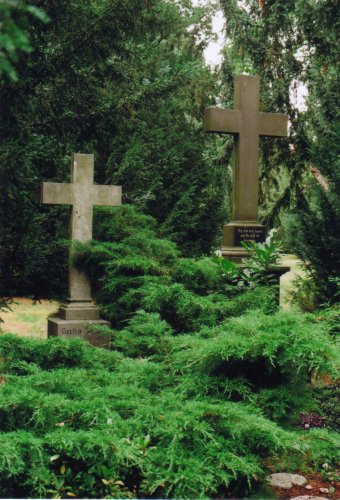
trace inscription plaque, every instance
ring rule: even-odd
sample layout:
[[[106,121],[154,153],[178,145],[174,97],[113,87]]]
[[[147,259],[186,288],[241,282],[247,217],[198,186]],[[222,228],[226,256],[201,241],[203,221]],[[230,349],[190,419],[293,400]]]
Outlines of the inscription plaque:
[[[234,242],[235,246],[241,246],[242,241],[248,242],[253,241],[257,243],[264,242],[266,237],[265,232],[265,227],[244,226],[234,227]]]

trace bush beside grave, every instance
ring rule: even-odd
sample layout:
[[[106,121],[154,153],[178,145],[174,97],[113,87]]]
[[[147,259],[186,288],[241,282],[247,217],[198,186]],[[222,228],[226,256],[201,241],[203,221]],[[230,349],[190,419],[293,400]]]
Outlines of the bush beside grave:
[[[129,206],[107,210],[98,210],[95,223],[97,240],[78,249],[78,263],[88,269],[95,284],[97,300],[106,314],[113,322],[111,351],[92,348],[79,339],[38,341],[7,335],[0,336],[0,481],[2,497],[53,498],[158,497],[181,498],[245,496],[265,477],[265,460],[275,455],[294,456],[311,464],[333,463],[336,435],[326,428],[306,432],[290,425],[302,411],[316,411],[313,392],[307,385],[311,371],[335,373],[335,357],[332,315],[318,316],[275,312],[276,304],[268,286],[247,287],[227,286],[218,266],[212,259],[181,259],[174,244],[158,237],[153,220],[139,214]]]

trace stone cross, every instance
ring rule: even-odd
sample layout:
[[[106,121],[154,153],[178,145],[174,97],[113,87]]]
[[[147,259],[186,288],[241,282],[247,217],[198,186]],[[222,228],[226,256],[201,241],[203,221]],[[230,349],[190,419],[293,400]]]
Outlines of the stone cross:
[[[93,206],[97,205],[104,206],[114,206],[121,205],[122,190],[120,186],[104,185],[97,185],[93,184],[94,172],[94,155],[90,154],[81,154],[77,153],[73,155],[71,163],[71,183],[60,183],[44,182],[42,188],[42,203],[72,205],[72,211],[70,229],[70,237],[71,241],[75,241],[86,242],[92,239],[93,210]],[[84,313],[86,308],[92,309],[91,286],[90,282],[85,273],[79,270],[70,262],[69,267],[68,286],[69,284],[69,303],[73,303],[73,311],[78,305]],[[86,318],[79,318],[79,312],[76,319],[94,319],[93,317]],[[67,316],[63,319],[75,319],[74,317],[69,318]]]
[[[234,153],[232,223],[224,227],[223,247],[240,247],[240,240],[235,231],[243,232],[245,240],[257,239],[256,235],[264,236],[264,228],[258,222],[259,163],[259,136],[266,136],[282,137],[287,135],[287,127],[288,119],[287,115],[259,112],[260,98],[260,76],[252,76],[240,75],[235,78],[234,103],[234,109],[228,110],[213,108],[205,109],[204,126],[206,132],[211,132],[234,135]],[[250,228],[248,232],[254,238],[246,237],[245,227]]]

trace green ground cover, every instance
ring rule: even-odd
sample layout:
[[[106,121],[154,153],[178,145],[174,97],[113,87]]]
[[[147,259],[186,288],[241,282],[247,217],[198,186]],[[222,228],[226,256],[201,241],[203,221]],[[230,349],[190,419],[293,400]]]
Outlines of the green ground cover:
[[[158,237],[154,222],[149,217],[141,216],[130,206],[110,210],[99,210],[96,215],[96,240],[78,249],[77,261],[91,273],[97,300],[105,316],[113,322],[113,329],[107,331],[112,343],[112,351],[91,348],[79,339],[32,340],[8,335],[0,335],[1,384],[0,389],[0,480],[2,497],[92,498],[155,497],[182,498],[244,496],[252,494],[265,476],[267,460],[279,456],[316,469],[323,463],[335,464],[336,436],[334,429],[299,430],[294,425],[302,411],[320,411],[319,403],[309,384],[311,373],[327,373],[331,378],[336,372],[336,353],[334,343],[335,313],[302,314],[298,312],[278,312],[274,287],[260,285],[240,287],[228,283],[213,259],[181,259],[175,244]]]

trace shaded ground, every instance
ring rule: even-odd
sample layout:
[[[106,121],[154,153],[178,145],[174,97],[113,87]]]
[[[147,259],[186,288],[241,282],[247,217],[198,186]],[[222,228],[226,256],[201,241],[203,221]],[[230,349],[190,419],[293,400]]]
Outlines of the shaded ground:
[[[1,311],[0,315],[4,322],[0,324],[0,327],[3,332],[16,334],[22,336],[40,338],[47,338],[47,317],[58,309],[58,303],[54,301],[45,300],[35,303],[30,298],[13,298],[14,302],[11,306],[11,311]]]
[[[284,499],[289,499],[300,496],[307,496],[307,495],[332,499],[340,499],[340,482],[335,480],[332,481],[324,479],[320,474],[313,473],[309,474],[303,473],[302,474],[307,480],[307,486],[294,486],[288,490],[281,488],[274,488],[275,493],[277,498]],[[325,493],[325,490],[328,490],[328,493]],[[320,491],[320,489],[324,489],[324,491]]]

